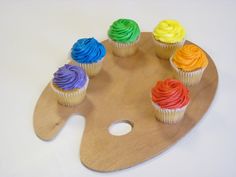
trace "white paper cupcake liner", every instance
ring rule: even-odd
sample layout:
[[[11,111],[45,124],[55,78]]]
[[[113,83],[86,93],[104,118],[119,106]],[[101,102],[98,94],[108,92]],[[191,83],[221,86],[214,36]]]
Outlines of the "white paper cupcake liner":
[[[98,61],[97,62],[89,63],[80,63],[74,60],[70,57],[73,65],[76,65],[82,67],[84,69],[88,76],[91,76],[89,77],[97,75],[100,71],[102,67],[102,63],[105,57],[104,57]]]
[[[189,103],[183,107],[182,108],[172,109],[164,109],[162,108],[158,105],[152,101],[152,104],[155,110],[155,115],[157,119],[158,120],[164,123],[171,124],[177,123],[178,122],[183,119],[184,115],[185,112],[187,108]]]
[[[138,44],[140,40],[140,35],[137,40],[132,43],[121,43],[114,41],[110,39],[108,39],[109,43],[110,43],[112,48],[113,54],[119,57],[126,57],[134,55],[138,50]]]
[[[176,74],[178,79],[183,82],[186,86],[192,86],[198,84],[201,80],[203,74],[206,68],[206,67],[199,69],[195,71],[187,72],[189,71],[182,71],[181,69],[177,68],[175,64],[173,62],[173,57],[170,58],[170,63]]]
[[[86,91],[88,86],[89,80],[88,76],[85,84],[82,88],[78,89],[71,90],[67,91],[63,91],[63,90],[58,88],[54,86],[53,82],[51,81],[50,85],[57,99],[58,103],[63,105],[66,106],[73,106],[78,104],[82,102],[84,99],[86,95]]]
[[[181,42],[173,43],[166,43],[156,40],[154,36],[152,36],[155,46],[155,51],[157,56],[162,59],[169,59],[174,53],[177,49],[182,47],[184,45],[185,41],[185,40],[184,38]]]
[[[117,48],[129,47],[137,44],[140,40],[140,35],[137,40],[131,43],[122,43],[111,40],[113,39],[108,38],[108,40],[111,44]]]

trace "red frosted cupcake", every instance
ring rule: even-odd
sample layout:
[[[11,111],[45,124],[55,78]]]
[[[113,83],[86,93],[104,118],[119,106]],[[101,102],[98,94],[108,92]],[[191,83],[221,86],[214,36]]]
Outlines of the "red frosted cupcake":
[[[155,109],[155,114],[157,119],[162,122],[172,124],[170,123],[175,123],[179,121],[183,118],[185,112],[190,100],[189,93],[189,91],[180,81],[172,79],[167,79],[163,81],[158,81],[151,91],[152,99],[152,103]]]

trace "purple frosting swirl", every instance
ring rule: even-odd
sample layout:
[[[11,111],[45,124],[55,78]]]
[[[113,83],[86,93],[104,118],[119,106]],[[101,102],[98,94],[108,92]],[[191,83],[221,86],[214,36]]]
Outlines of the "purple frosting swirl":
[[[60,88],[64,90],[69,90],[82,88],[85,84],[87,80],[87,76],[85,72],[81,67],[68,64],[63,65],[65,66],[59,68],[54,74],[53,83],[55,84]]]

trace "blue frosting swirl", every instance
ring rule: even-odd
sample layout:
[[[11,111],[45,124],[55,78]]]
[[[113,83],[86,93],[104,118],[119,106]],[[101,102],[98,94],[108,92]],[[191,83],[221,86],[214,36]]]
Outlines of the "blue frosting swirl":
[[[73,46],[71,50],[71,55],[72,59],[73,59],[79,63],[92,63],[97,62],[102,59],[105,55],[106,54],[106,50],[104,46],[95,39],[93,38],[81,38],[83,39],[79,39]]]
[[[69,90],[82,88],[85,84],[87,80],[87,76],[85,72],[81,67],[68,64],[63,65],[65,66],[59,68],[54,74],[53,83],[55,84],[60,88],[64,90]]]

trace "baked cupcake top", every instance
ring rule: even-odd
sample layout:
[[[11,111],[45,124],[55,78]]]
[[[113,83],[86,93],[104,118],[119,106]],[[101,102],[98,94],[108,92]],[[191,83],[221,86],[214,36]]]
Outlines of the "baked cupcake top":
[[[97,62],[102,59],[105,55],[106,54],[106,50],[102,43],[98,42],[95,38],[81,38],[83,39],[79,39],[73,46],[71,50],[71,58],[79,63],[92,63]]]
[[[180,81],[172,79],[167,79],[163,81],[158,81],[151,91],[152,95],[152,101],[159,106],[164,109],[174,109],[181,108],[188,104],[190,100],[189,95],[189,91]]]
[[[186,33],[184,28],[183,27],[178,21],[174,20],[162,20],[154,29],[153,34],[155,39],[165,43],[174,43],[181,42],[184,38]]]
[[[85,72],[81,67],[67,64],[63,65],[65,66],[59,68],[54,74],[54,77],[52,81],[54,85],[61,89],[66,90],[80,89],[81,88],[86,84],[87,80],[87,76]]]
[[[198,69],[206,67],[208,64],[208,60],[204,52],[197,46],[193,44],[187,44],[189,45],[184,45],[182,48],[178,49],[177,50],[173,57],[172,61],[176,66],[178,68],[184,71],[191,71],[198,70]]]
[[[108,33],[109,38],[114,41],[122,43],[132,43],[136,41],[139,38],[140,34],[140,29],[138,25],[134,20],[128,19],[119,19],[114,22],[113,23],[110,27]]]

